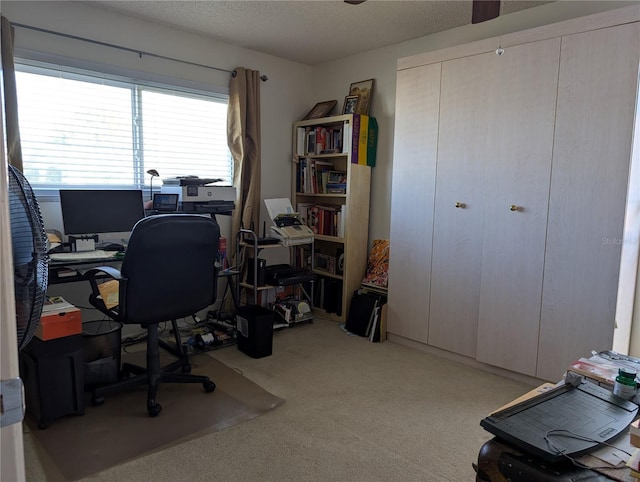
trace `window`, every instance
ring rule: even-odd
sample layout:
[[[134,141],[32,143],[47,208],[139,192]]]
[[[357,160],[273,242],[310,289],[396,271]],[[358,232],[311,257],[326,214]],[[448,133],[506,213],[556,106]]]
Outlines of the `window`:
[[[149,168],[157,170],[162,178],[191,175],[207,178],[220,178],[230,185],[233,178],[233,161],[227,145],[226,124],[228,97],[224,95],[190,91],[162,86],[151,86],[127,79],[75,70],[62,70],[58,67],[25,64],[16,61],[16,75],[20,131],[25,175],[35,190],[67,188],[121,188],[143,189],[150,184]],[[156,180],[155,188],[162,184]]]

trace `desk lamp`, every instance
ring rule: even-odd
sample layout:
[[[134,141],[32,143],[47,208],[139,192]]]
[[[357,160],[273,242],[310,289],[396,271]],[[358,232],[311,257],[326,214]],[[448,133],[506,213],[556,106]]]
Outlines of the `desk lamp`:
[[[153,179],[155,177],[159,177],[159,175],[158,171],[154,169],[151,169],[145,172],[151,176],[150,183],[150,200],[153,200],[153,193],[152,189]]]

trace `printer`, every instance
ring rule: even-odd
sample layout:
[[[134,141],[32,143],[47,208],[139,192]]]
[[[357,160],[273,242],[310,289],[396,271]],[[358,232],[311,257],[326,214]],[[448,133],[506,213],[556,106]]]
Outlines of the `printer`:
[[[285,198],[279,198],[277,199],[266,199],[265,202],[269,215],[274,223],[271,227],[271,234],[280,240],[280,244],[284,246],[290,246],[313,243],[314,238],[314,234],[310,227],[303,223],[299,218],[299,214],[294,212],[289,199]]]
[[[178,194],[178,198],[183,212],[223,214],[229,214],[235,209],[236,191],[235,187],[231,186],[226,186],[210,185],[210,184],[221,180],[217,179],[203,179],[191,176],[191,177],[163,179],[163,184],[161,188],[161,193],[174,194]]]

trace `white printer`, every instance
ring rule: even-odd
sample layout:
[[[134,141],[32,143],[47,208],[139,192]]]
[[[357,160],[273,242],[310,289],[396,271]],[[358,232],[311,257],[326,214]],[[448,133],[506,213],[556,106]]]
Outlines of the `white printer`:
[[[299,218],[298,213],[294,212],[289,199],[285,198],[279,198],[277,199],[266,199],[265,204],[270,217],[275,224],[271,228],[271,232],[274,237],[278,238],[283,246],[291,246],[312,243],[314,239],[314,234],[310,227],[303,223]]]

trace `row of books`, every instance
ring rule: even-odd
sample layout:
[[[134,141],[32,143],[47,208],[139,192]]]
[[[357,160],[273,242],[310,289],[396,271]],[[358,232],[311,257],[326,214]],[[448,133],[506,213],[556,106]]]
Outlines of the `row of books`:
[[[348,148],[349,134],[348,123],[335,128],[319,126],[315,127],[297,127],[297,146],[296,153],[300,156],[339,153],[344,152],[344,149]]]
[[[310,227],[314,234],[339,237],[344,238],[346,214],[347,205],[319,204],[299,202],[297,205],[297,210],[300,220],[305,224]]]
[[[320,276],[314,284],[314,305],[324,310],[328,313],[334,313],[338,316],[342,316],[342,281],[337,279]]]
[[[377,150],[378,130],[378,124],[376,118],[361,114],[354,114],[352,125],[347,121],[335,127],[327,126],[297,127],[296,154],[300,157],[327,154],[351,152],[351,163],[371,166],[375,166]]]
[[[377,150],[378,130],[377,120],[373,117],[365,115],[354,114],[353,119],[352,136],[351,159],[351,163],[362,165],[375,166]]]
[[[334,170],[334,166],[331,161],[316,159],[310,159],[302,158],[297,165],[296,182],[296,189],[297,193],[326,194],[332,193],[337,194],[346,194],[347,178],[346,171]]]

